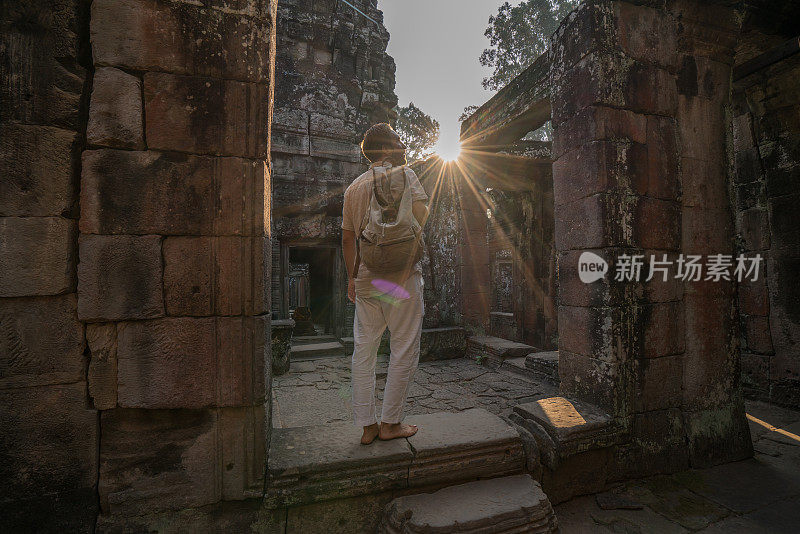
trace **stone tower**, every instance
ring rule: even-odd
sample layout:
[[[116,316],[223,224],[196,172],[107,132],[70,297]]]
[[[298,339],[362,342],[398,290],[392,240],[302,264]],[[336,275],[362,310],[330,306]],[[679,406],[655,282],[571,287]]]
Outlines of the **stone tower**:
[[[291,308],[289,286],[290,265],[308,266],[312,283],[310,288],[311,310],[314,322],[321,323],[328,334],[345,335],[352,323],[352,313],[344,297],[346,276],[339,251],[342,195],[348,184],[366,169],[358,146],[363,134],[373,124],[392,120],[396,104],[394,60],[386,53],[389,36],[376,0],[287,0],[278,5],[276,89],[272,139],[274,236],[273,247],[272,310],[275,317],[287,317]]]

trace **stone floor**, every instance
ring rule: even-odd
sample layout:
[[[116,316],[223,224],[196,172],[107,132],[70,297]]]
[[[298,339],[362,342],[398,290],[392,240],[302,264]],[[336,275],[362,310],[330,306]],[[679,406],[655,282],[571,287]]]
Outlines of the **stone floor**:
[[[703,470],[693,470],[674,475],[652,477],[623,484],[602,494],[579,497],[555,507],[562,533],[668,533],[693,532],[716,533],[800,533],[800,413],[760,402],[747,402],[746,406],[756,455],[748,460]],[[505,415],[516,404],[557,394],[557,387],[545,381],[534,381],[520,376],[503,367],[493,370],[466,359],[421,363],[409,396],[407,412],[413,414],[463,410],[474,407],[483,407],[497,415]],[[274,426],[291,427],[350,420],[349,358],[340,357],[294,362],[288,375],[275,378],[273,386]],[[385,377],[386,363],[383,359],[378,366],[378,395],[380,399]]]
[[[521,377],[502,367],[495,371],[466,359],[425,362],[420,364],[410,391],[406,414],[419,414],[460,411],[480,406],[497,415],[506,415],[514,405],[555,395],[558,389],[547,381],[535,382]],[[350,389],[350,364],[348,356],[291,362],[290,372],[273,380],[273,426],[285,428],[351,420]],[[379,413],[386,373],[386,358],[381,358],[378,363],[376,389]]]

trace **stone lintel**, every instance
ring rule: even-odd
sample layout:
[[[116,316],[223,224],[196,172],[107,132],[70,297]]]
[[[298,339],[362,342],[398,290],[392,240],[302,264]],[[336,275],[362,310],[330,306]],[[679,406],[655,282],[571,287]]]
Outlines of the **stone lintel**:
[[[271,440],[268,467],[268,480],[265,502],[269,508],[292,506],[377,493],[389,490],[465,482],[482,477],[495,477],[523,472],[524,454],[518,433],[500,418],[482,409],[473,409],[458,413],[440,413],[410,417],[407,422],[420,425],[420,433],[407,440],[377,441],[368,447],[360,445],[361,429],[347,422],[309,427],[274,429]]]
[[[483,147],[508,144],[518,140],[527,133],[538,128],[550,119],[550,64],[547,51],[529,67],[503,88],[493,97],[479,108],[472,116],[462,123],[461,132],[461,142],[470,147]]]

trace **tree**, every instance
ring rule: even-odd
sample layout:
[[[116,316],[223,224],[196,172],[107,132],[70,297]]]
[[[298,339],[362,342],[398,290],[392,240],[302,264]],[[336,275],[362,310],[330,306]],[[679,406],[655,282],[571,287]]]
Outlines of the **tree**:
[[[465,107],[462,113],[458,118],[459,122],[463,122],[475,113],[480,106],[474,105],[470,105]]]
[[[547,50],[550,38],[566,15],[579,5],[580,0],[525,0],[513,7],[508,1],[499,7],[497,14],[489,18],[489,25],[484,34],[490,40],[490,48],[485,49],[480,57],[481,64],[494,69],[493,74],[483,80],[484,89],[497,90],[509,83],[543,53]]]
[[[440,125],[437,121],[417,107],[412,102],[406,107],[399,107],[395,129],[403,142],[407,147],[407,156],[410,161],[425,159],[433,153],[433,148],[439,139]]]

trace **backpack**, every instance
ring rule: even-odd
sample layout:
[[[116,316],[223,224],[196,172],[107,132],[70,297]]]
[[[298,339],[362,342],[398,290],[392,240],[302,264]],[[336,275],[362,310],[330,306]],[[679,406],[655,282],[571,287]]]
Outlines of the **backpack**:
[[[409,270],[421,259],[423,247],[422,229],[412,212],[413,199],[409,179],[404,167],[393,167],[392,170],[400,170],[403,174],[403,191],[396,190],[392,191],[390,177],[383,173],[380,177],[373,166],[372,193],[367,211],[362,222],[362,228],[358,240],[358,254],[366,267],[374,274],[394,273]],[[357,258],[356,269],[359,263]]]

